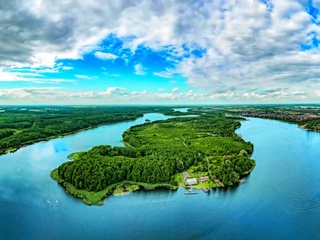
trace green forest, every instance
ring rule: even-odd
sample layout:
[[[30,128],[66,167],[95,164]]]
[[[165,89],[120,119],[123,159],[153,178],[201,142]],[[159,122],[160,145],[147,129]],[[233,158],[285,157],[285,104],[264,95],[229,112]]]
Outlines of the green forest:
[[[248,117],[255,117],[268,119],[272,119],[285,122],[296,124],[300,127],[310,131],[320,131],[320,107],[318,104],[284,105],[276,104],[278,105],[243,105],[231,106],[233,105],[224,106],[200,107],[192,110],[199,113],[206,113],[225,114],[231,117],[243,116]]]
[[[226,185],[232,185],[239,182],[240,177],[251,172],[255,165],[255,161],[250,159],[253,149],[252,143],[246,142],[234,132],[239,126],[241,122],[218,115],[205,115],[207,116],[174,118],[163,121],[150,122],[132,127],[123,133],[123,141],[126,147],[112,147],[108,145],[95,146],[90,151],[74,154],[70,161],[64,163],[52,172],[51,176],[65,187],[67,191],[77,197],[82,198],[86,204],[101,204],[101,200],[119,183],[129,182],[133,184],[138,183],[146,189],[153,189],[158,186],[176,189],[180,184],[176,176],[189,169],[208,175],[212,181],[217,178]]]
[[[17,106],[15,107],[2,107],[0,114],[0,155],[5,153],[12,152],[22,147],[33,143],[58,137],[74,133],[78,131],[95,127],[105,124],[110,124],[118,122],[134,120],[143,116],[143,114],[151,112],[162,113],[169,115],[172,114],[180,114],[167,107],[140,107],[121,107],[91,106],[65,106],[67,107],[58,106],[36,107],[37,106],[22,107]]]

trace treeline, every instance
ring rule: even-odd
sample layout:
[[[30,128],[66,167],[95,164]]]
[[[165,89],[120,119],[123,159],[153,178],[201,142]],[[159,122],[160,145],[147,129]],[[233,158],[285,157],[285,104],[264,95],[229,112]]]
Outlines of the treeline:
[[[171,183],[173,175],[178,171],[182,171],[192,165],[199,159],[198,155],[190,150],[180,149],[181,150],[169,149],[165,151],[157,149],[138,149],[122,147],[113,147],[106,145],[93,147],[89,152],[79,154],[79,160],[63,163],[58,169],[59,176],[79,189],[83,189],[89,191],[100,191],[109,185],[126,180],[137,182],[154,183]]]
[[[0,139],[2,139],[10,136],[14,134],[15,131],[10,129],[0,129]]]
[[[94,127],[102,124],[106,124],[132,120],[143,116],[143,114],[137,113],[133,113],[127,114],[125,113],[121,115],[103,114],[99,116],[89,116],[83,115],[81,119],[77,119],[73,120],[71,115],[69,119],[65,119],[59,121],[55,118],[51,120],[52,119],[47,119],[44,121],[41,119],[38,120],[29,125],[28,124],[29,128],[23,130],[16,134],[8,134],[3,138],[0,139],[0,153],[4,153],[9,148],[18,148],[26,144],[35,142],[52,137],[70,133],[83,129]]]
[[[255,165],[255,161],[253,160],[248,159],[248,157],[240,154],[239,155],[233,156],[229,158],[224,158],[221,165],[220,166],[210,165],[212,166],[209,173],[212,177],[214,179],[220,179],[220,181],[227,185],[231,185],[238,182],[241,176],[245,174],[252,169]]]
[[[110,124],[118,122],[134,120],[149,112],[157,112],[161,113],[166,112],[173,112],[170,108],[158,107],[155,111],[154,107],[79,107],[73,106],[75,107],[29,107],[29,109],[9,108],[0,114],[0,154],[4,154],[9,149],[17,149],[25,145],[50,138],[72,133],[80,130],[94,127],[105,124]]]
[[[304,125],[304,129],[305,128],[309,130],[316,131],[320,131],[320,119],[310,119],[308,120],[304,123],[303,123],[299,125]]]

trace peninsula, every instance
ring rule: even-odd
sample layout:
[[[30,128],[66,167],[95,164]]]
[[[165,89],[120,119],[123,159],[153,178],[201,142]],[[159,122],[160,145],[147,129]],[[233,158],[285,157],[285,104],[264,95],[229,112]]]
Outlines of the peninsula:
[[[254,169],[255,161],[249,158],[253,151],[253,144],[245,141],[234,131],[240,127],[240,121],[216,114],[207,114],[197,117],[173,118],[161,121],[149,122],[132,127],[123,133],[123,141],[126,147],[112,147],[108,145],[95,146],[89,151],[76,153],[69,157],[70,161],[66,162],[51,172],[51,177],[63,186],[68,193],[83,200],[88,205],[94,204],[103,205],[103,199],[110,194],[120,195],[129,193],[140,188],[151,190],[158,188],[166,188],[174,190],[192,184],[194,188],[211,188],[237,184],[242,176],[248,174]]]
[[[189,113],[180,113],[173,110],[172,108],[160,106],[155,108],[154,106],[147,107],[139,106],[83,106],[5,106],[0,109],[0,155],[13,152],[23,147],[37,142],[44,141],[76,133],[77,132],[104,125],[135,120],[150,112],[161,113],[165,115],[186,115]]]

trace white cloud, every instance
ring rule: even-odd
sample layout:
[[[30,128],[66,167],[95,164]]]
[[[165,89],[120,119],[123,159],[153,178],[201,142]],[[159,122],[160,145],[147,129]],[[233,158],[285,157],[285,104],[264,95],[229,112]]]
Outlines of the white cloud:
[[[166,78],[172,78],[173,76],[174,75],[170,72],[166,71],[162,72],[156,72],[152,75],[161,77]]]
[[[62,69],[65,70],[70,70],[75,69],[73,67],[69,66],[63,66]]]
[[[172,53],[168,58],[176,64],[174,74],[180,74],[187,78],[187,82],[190,86],[208,91],[211,94],[235,98],[250,89],[274,87],[284,89],[290,93],[298,91],[309,93],[308,88],[320,89],[320,71],[318,67],[320,60],[320,49],[312,46],[314,40],[320,40],[320,28],[306,11],[306,1],[281,0],[272,2],[272,8],[257,0],[231,0],[187,1],[181,0],[159,1],[140,0],[132,1],[123,0],[115,1],[108,0],[84,1],[69,0],[63,3],[51,4],[51,1],[32,0],[28,2],[14,0],[1,12],[0,23],[3,29],[0,33],[0,67],[49,66],[53,68],[57,59],[73,59],[82,58],[83,54],[92,51],[103,54],[105,59],[112,59],[116,57],[102,51],[101,42],[108,34],[113,33],[120,37],[135,36],[126,41],[125,45],[135,51],[139,43],[156,50],[168,50]],[[136,64],[135,73],[139,75],[147,75],[141,64]],[[18,5],[24,21],[16,21],[15,13]],[[7,78],[13,81],[18,77],[5,73],[1,73],[0,79]],[[249,93],[243,96],[249,98],[265,98],[257,93]],[[168,77],[172,72],[155,72],[155,76]],[[314,5],[320,8],[320,1],[314,0]],[[280,91],[277,96],[292,97],[284,94]],[[201,54],[195,55],[192,50],[199,50]],[[302,50],[305,45],[309,46],[310,50]]]
[[[176,92],[180,89],[176,87],[177,88],[173,88],[172,91],[172,92]]]
[[[51,84],[56,84],[66,82],[76,82],[73,80],[57,78],[43,78],[43,75],[40,73],[46,72],[46,70],[38,69],[32,69],[28,71],[23,71],[23,69],[13,69],[16,71],[12,71],[12,69],[8,69],[0,68],[0,82],[30,82],[44,84],[44,83]]]
[[[116,93],[119,94],[124,94],[126,90],[126,88],[118,87],[110,87],[104,92],[100,92],[99,95],[104,95],[111,96],[111,95]]]
[[[104,75],[112,77],[119,77],[122,75],[117,74],[113,74],[105,72],[103,72]]]
[[[75,77],[81,79],[85,79],[89,80],[93,78],[91,77],[86,75],[82,75],[76,74]]]
[[[62,104],[101,104],[108,103],[117,104],[121,103],[125,104],[146,103],[150,104],[155,103],[197,103],[223,103],[227,102],[232,103],[263,102],[265,103],[282,102],[289,98],[299,102],[305,102],[307,97],[319,95],[320,94],[318,90],[311,90],[308,92],[299,91],[291,92],[279,89],[269,89],[260,93],[251,92],[233,93],[217,93],[213,94],[207,93],[193,93],[192,91],[184,92],[168,92],[162,91],[158,92],[140,91],[135,91],[131,92],[127,89],[122,87],[109,87],[104,91],[71,92],[64,88],[58,87],[34,87],[30,88],[0,89],[0,103],[3,104]]]
[[[115,55],[110,53],[99,52],[95,52],[95,54],[94,55],[98,58],[102,60],[113,60],[115,59],[119,57]]]
[[[178,82],[175,80],[170,80],[169,83],[173,84],[177,84]]]
[[[138,75],[145,75],[148,73],[146,72],[145,71],[145,70],[142,66],[141,64],[137,64],[134,66],[135,72],[135,74]]]

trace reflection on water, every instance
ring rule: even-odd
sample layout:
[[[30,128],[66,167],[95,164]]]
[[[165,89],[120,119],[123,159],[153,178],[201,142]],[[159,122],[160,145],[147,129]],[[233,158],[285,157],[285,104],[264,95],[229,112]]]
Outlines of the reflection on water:
[[[102,206],[87,206],[79,200],[70,196],[55,182],[49,178],[50,171],[67,160],[67,155],[73,152],[88,150],[93,146],[102,144],[121,145],[121,133],[132,125],[145,123],[145,119],[158,120],[168,118],[159,114],[149,114],[135,121],[100,127],[71,136],[35,144],[21,149],[17,152],[0,157],[0,239],[105,239],[151,239],[318,239],[318,228],[320,220],[320,137],[318,133],[307,132],[293,125],[274,121],[253,118],[242,122],[242,127],[237,132],[242,134],[244,139],[254,143],[255,149],[252,158],[258,162],[252,173],[245,178],[246,183],[231,187],[213,190],[208,195],[201,191],[196,195],[186,196],[184,188],[173,191],[164,190],[135,192],[127,196],[118,197],[110,196]]]

